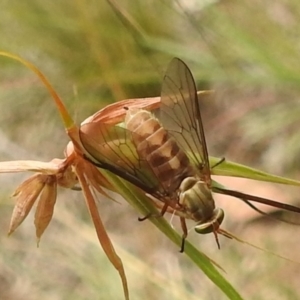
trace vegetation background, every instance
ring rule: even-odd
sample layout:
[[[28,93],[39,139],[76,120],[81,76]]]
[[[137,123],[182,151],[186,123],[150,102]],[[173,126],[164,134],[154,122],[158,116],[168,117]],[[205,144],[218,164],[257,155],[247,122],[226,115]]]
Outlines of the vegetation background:
[[[208,87],[215,90],[215,98],[209,103],[200,103],[209,150],[211,154],[279,175],[298,179],[300,175],[299,153],[300,149],[300,91],[299,84],[300,38],[300,2],[295,0],[255,1],[193,1],[125,0],[115,4],[130,18],[132,26],[121,21],[107,1],[41,1],[37,0],[17,1],[13,0],[0,3],[0,48],[17,54],[31,61],[43,71],[63,99],[78,123],[110,102],[127,98],[159,96],[163,73],[172,57],[180,57],[189,65],[197,81],[199,89]],[[14,202],[9,196],[28,174],[1,174],[0,179],[0,294],[2,300],[35,299],[55,300],[70,299],[122,299],[122,288],[118,275],[100,248],[82,196],[80,192],[60,190],[53,221],[41,241],[40,248],[36,248],[32,214],[9,240],[6,235]],[[138,213],[120,198],[120,204],[101,198],[98,203],[101,216],[126,269],[132,299],[224,299],[224,295],[149,222],[137,222]],[[61,158],[68,139],[50,97],[35,75],[19,64],[6,58],[0,58],[0,160],[34,159],[48,161],[56,157]],[[290,263],[231,240],[221,239],[221,250],[217,250],[213,236],[199,236],[191,231],[190,240],[225,269],[227,278],[245,299],[300,299],[299,264]],[[300,262],[298,246],[300,228],[262,218],[233,199],[216,196],[217,205],[226,209],[225,228],[244,239]],[[299,189],[251,181],[220,178],[221,182],[235,189],[299,205]]]

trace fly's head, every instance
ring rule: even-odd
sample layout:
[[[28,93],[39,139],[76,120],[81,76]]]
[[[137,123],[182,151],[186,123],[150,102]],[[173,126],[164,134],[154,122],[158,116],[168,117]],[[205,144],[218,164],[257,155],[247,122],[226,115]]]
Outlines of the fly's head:
[[[196,232],[200,234],[206,234],[214,232],[218,232],[218,230],[220,226],[224,219],[225,215],[223,210],[219,208],[215,208],[217,209],[214,209],[212,217],[208,221],[197,224],[194,229],[195,229]]]
[[[194,228],[196,232],[200,234],[204,234],[213,233],[218,247],[220,250],[220,245],[218,237],[218,234],[222,234],[224,235],[220,229],[220,226],[223,220],[225,215],[223,210],[219,208],[215,208],[217,209],[214,209],[212,217],[208,221],[199,223]]]

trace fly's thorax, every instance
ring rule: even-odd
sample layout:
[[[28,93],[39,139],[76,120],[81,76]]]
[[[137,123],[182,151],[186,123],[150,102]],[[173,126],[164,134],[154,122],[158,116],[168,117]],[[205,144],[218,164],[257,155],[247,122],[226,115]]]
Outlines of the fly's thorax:
[[[181,182],[179,189],[179,203],[186,212],[190,214],[191,218],[198,222],[204,222],[210,219],[213,215],[215,209],[215,205],[211,190],[209,188],[206,183],[202,181],[195,177],[187,177]]]

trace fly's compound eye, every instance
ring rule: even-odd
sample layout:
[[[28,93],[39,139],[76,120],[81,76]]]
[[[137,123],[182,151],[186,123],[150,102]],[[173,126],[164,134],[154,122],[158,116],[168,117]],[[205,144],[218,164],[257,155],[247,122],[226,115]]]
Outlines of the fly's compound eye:
[[[225,215],[223,210],[219,208],[218,208],[214,210],[212,218],[208,221],[206,222],[195,226],[195,231],[200,234],[207,234],[212,232],[216,232],[218,229],[223,220]]]

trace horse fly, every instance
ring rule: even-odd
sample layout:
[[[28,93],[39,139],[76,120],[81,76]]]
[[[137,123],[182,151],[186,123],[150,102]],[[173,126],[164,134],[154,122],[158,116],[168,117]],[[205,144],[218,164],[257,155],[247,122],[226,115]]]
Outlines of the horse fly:
[[[153,200],[162,204],[162,209],[160,215],[164,215],[169,206],[180,217],[181,225],[183,231],[181,249],[182,253],[184,249],[184,243],[188,233],[185,219],[191,219],[196,222],[195,231],[201,234],[214,233],[216,241],[219,248],[218,234],[229,235],[219,227],[225,217],[222,209],[216,208],[212,192],[228,195],[238,198],[260,213],[265,214],[254,206],[250,201],[262,203],[290,211],[300,213],[300,208],[294,206],[228,189],[212,186],[211,173],[209,159],[199,105],[199,100],[206,92],[197,93],[196,86],[192,75],[186,64],[178,58],[174,58],[169,65],[163,80],[160,108],[155,114],[143,109],[126,107],[125,127],[115,126],[108,126],[91,123],[84,124],[81,128],[80,133],[81,142],[89,155],[88,160],[100,168],[105,169],[139,187]],[[144,220],[152,215],[149,214],[139,220]],[[93,137],[87,133],[93,131]],[[132,157],[128,157],[129,152]]]
[[[202,180],[196,168],[192,166],[186,153],[180,147],[177,142],[162,125],[158,119],[153,114],[146,110],[129,108],[126,115],[125,122],[125,126],[132,134],[132,141],[136,148],[139,157],[147,161],[159,183],[159,199],[165,202],[161,212],[163,216],[169,205],[170,207],[181,210],[187,217],[197,222],[198,232],[208,233],[217,231],[224,217],[224,211],[216,207],[211,190],[207,183]],[[185,222],[185,217],[180,217],[183,231],[183,236],[181,250],[184,251],[184,241],[187,236],[187,228]],[[151,216],[148,215],[138,220],[143,220]],[[216,240],[219,246],[218,240],[216,234]]]

